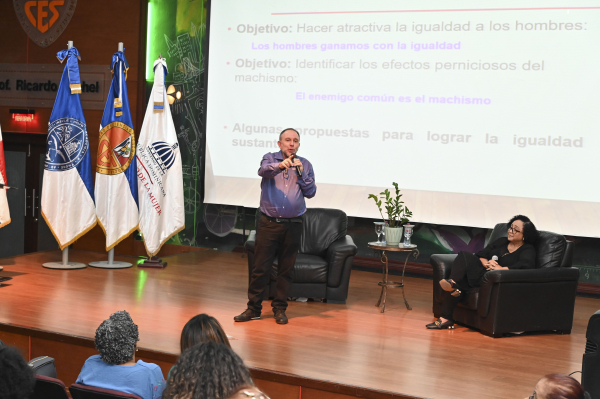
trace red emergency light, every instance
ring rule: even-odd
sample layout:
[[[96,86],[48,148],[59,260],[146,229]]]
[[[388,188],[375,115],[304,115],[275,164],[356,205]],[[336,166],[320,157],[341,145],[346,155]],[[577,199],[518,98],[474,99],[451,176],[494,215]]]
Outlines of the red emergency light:
[[[11,109],[8,111],[12,114],[12,119],[16,122],[33,122],[35,115],[35,110],[29,109]]]

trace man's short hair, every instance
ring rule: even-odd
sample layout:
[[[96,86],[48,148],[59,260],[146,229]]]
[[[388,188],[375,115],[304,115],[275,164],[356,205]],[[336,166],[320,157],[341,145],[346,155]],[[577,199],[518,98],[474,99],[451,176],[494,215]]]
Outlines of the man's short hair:
[[[289,130],[293,131],[297,133],[299,140],[300,138],[300,133],[295,129],[291,128],[287,128],[283,130],[280,133],[279,137],[279,141],[281,141],[282,134],[287,131]]]

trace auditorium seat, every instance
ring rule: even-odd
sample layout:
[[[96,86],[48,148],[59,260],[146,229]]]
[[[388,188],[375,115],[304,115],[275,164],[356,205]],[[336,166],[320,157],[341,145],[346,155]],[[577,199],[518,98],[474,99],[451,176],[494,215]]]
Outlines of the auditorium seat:
[[[30,399],[69,399],[64,383],[60,380],[55,378],[39,375],[35,375],[35,383],[34,392]]]
[[[70,386],[69,390],[73,399],[126,399],[142,399],[138,396],[133,394],[107,389],[101,388],[80,384],[74,384]]]
[[[357,248],[352,239],[347,233],[347,215],[339,209],[311,208],[305,212],[300,247],[294,267],[293,282],[289,293],[289,297],[299,297],[324,299],[329,303],[345,304],[348,294],[348,288],[353,259],[357,252]],[[252,273],[256,235],[256,231],[251,231],[245,245],[248,255],[248,262],[249,280]],[[276,294],[277,262],[275,258],[271,276],[271,283],[265,294],[265,299],[272,297]],[[260,214],[257,210],[257,221]]]
[[[545,331],[553,331],[563,334],[569,334],[572,328],[575,301],[580,269],[572,267],[573,242],[567,241],[562,235],[540,230],[540,236],[536,244],[536,268],[524,270],[496,270],[485,273],[481,286],[470,291],[461,301],[454,311],[454,318],[456,323],[480,330],[483,334],[497,338],[507,333]],[[453,261],[457,255],[453,254],[437,254],[431,256],[430,262],[433,267],[433,312],[435,317],[439,317],[441,313],[442,295],[443,291],[439,284],[439,280],[449,278]],[[496,225],[488,242],[507,236],[508,225],[504,222]]]

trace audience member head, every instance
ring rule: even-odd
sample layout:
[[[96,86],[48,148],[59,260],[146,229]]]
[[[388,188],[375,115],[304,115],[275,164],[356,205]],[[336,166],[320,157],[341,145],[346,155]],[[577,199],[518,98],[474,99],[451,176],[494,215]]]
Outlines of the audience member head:
[[[0,345],[0,398],[7,399],[20,399],[30,397],[33,392],[35,381],[33,372],[21,355],[15,348],[8,346]]]
[[[537,229],[528,217],[523,215],[516,215],[509,220],[508,225],[509,229],[515,221],[520,220],[523,224],[523,230],[522,232],[523,236],[523,240],[527,243],[532,244],[536,242],[539,234]]]
[[[138,327],[133,321],[127,311],[119,311],[114,313],[106,320],[102,322],[96,331],[95,340],[95,345],[100,354],[103,361],[109,364],[120,365],[132,360],[135,354],[136,347],[136,343],[139,339]]]
[[[163,399],[216,399],[227,398],[243,387],[254,386],[248,370],[239,356],[229,347],[223,344],[212,341],[207,341],[196,345],[184,351],[173,368],[166,389],[163,394]]]
[[[533,399],[584,399],[584,391],[580,383],[573,378],[564,374],[554,373],[553,374],[549,374],[540,379],[536,385],[535,390],[533,395],[528,398]]]
[[[198,343],[210,341],[218,342],[230,347],[229,341],[219,322],[214,317],[204,314],[200,314],[195,316],[187,322],[183,329],[181,334],[180,345],[181,353],[190,348]]]

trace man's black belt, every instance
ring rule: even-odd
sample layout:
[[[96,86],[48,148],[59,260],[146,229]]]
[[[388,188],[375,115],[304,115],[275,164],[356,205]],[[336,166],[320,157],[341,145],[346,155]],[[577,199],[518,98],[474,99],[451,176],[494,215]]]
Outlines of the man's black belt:
[[[262,215],[272,222],[281,223],[302,223],[303,221],[304,220],[300,217],[292,218],[276,218],[268,216],[264,214]]]

